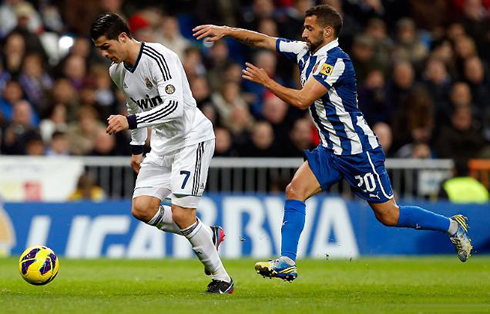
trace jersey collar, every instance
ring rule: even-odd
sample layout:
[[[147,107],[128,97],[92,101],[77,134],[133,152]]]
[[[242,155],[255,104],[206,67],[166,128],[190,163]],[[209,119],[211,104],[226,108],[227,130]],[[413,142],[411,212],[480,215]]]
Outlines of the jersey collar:
[[[132,73],[134,73],[141,58],[145,42],[141,42],[140,49],[139,53],[134,65],[131,67],[127,65],[127,64],[123,62],[125,69],[131,72]]]
[[[338,46],[338,39],[336,39],[332,41],[324,46],[323,47],[313,54],[313,56],[318,56],[324,54],[328,51]]]

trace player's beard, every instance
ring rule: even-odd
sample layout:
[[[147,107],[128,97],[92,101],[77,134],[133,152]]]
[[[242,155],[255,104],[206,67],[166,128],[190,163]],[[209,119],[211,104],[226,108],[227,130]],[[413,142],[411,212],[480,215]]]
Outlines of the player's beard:
[[[307,39],[307,44],[311,53],[317,52],[316,51],[323,43],[323,38],[320,38],[320,39],[313,41],[308,41]]]

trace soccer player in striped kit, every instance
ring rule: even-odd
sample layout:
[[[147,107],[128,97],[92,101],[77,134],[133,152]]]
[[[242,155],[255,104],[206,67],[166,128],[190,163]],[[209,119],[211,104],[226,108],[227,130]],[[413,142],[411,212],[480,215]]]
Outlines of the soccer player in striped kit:
[[[256,32],[224,26],[202,25],[194,29],[194,36],[212,42],[227,36],[251,46],[275,51],[299,65],[302,89],[286,88],[270,78],[264,70],[248,63],[243,71],[243,78],[262,85],[290,105],[303,109],[308,109],[320,135],[321,143],[315,150],[305,152],[305,161],[299,169],[286,189],[286,199],[281,236],[281,256],[276,260],[256,263],[255,268],[259,274],[269,277],[275,277],[291,281],[297,277],[296,260],[298,241],[304,227],[306,211],[305,201],[310,197],[330,187],[343,178],[351,185],[355,194],[368,202],[378,220],[386,226],[403,227],[425,230],[434,230],[448,233],[461,261],[466,261],[472,249],[470,240],[467,235],[467,224],[465,216],[457,215],[449,218],[426,210],[416,206],[400,206],[396,204],[389,178],[384,165],[385,156],[376,136],[367,124],[357,105],[356,75],[350,57],[339,47],[338,36],[342,27],[342,18],[330,5],[318,5],[306,11],[303,35],[304,41],[292,41],[280,38],[275,38]]]
[[[132,150],[131,165],[138,174],[133,195],[132,212],[134,217],[161,230],[175,233],[185,236],[191,244],[194,252],[204,265],[206,273],[212,276],[212,281],[208,286],[206,293],[232,293],[235,285],[221,262],[217,249],[224,236],[223,230],[219,227],[208,227],[196,217],[196,210],[205,187],[209,165],[214,152],[215,138],[212,124],[197,107],[181,62],[176,54],[160,44],[139,42],[132,38],[128,26],[116,13],[106,13],[98,17],[91,27],[91,37],[96,47],[101,50],[102,55],[113,62],[109,70],[110,75],[115,84],[122,90],[126,98],[129,116],[111,115],[108,119],[107,133],[111,134],[130,129]],[[143,146],[147,137],[147,128],[151,129],[151,151],[143,161]],[[161,200],[170,195],[172,204],[171,208],[161,205]]]

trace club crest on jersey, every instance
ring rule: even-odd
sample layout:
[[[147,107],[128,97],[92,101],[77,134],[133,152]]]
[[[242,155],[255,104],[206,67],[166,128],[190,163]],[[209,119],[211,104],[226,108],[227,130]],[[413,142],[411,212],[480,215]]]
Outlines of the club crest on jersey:
[[[165,88],[165,92],[168,94],[173,94],[175,92],[175,88],[172,84],[168,84]]]
[[[153,84],[151,82],[148,77],[145,77],[145,82],[146,86],[148,89],[152,89],[153,88]]]
[[[333,68],[333,66],[326,63],[324,63],[321,68],[320,73],[325,75],[327,76],[331,75]]]

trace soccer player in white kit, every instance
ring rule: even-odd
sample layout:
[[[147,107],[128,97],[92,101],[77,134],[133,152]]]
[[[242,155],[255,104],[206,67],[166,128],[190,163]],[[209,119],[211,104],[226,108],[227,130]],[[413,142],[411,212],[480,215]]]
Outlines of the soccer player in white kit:
[[[217,247],[224,237],[223,229],[216,227],[210,227],[203,224],[196,216],[196,210],[205,187],[209,165],[214,152],[215,140],[212,124],[197,107],[181,62],[175,53],[160,44],[139,42],[131,37],[127,24],[116,13],[105,13],[98,17],[91,27],[91,38],[104,56],[113,62],[109,70],[110,75],[115,84],[122,90],[126,98],[129,116],[111,115],[108,119],[107,133],[111,134],[130,129],[132,154],[131,165],[138,174],[133,195],[132,212],[134,217],[161,230],[181,234],[189,240],[196,255],[204,265],[206,273],[212,275],[212,281],[208,286],[206,293],[233,293],[234,283],[224,268],[217,251]],[[150,152],[143,161],[143,146],[147,137],[147,128],[151,128]],[[172,204],[170,209],[161,205],[161,200],[170,195]]]

